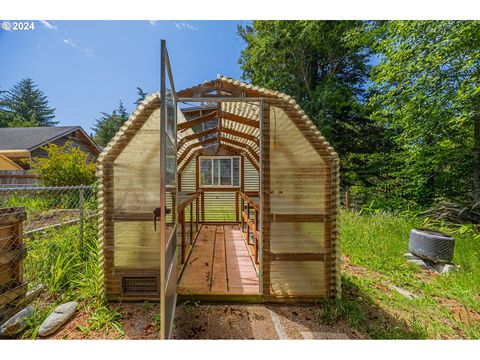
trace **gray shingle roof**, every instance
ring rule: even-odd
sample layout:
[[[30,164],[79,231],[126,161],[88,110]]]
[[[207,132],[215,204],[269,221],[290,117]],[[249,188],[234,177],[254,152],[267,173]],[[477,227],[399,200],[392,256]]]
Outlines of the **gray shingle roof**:
[[[57,127],[37,127],[15,128],[0,128],[0,150],[17,150],[24,149],[31,150],[43,145],[57,138],[70,133],[81,128],[78,126],[59,126]]]

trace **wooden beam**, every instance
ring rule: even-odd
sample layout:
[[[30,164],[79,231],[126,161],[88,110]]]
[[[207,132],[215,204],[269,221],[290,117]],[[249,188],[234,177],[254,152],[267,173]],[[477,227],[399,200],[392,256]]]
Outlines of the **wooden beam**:
[[[191,150],[197,147],[202,147],[202,146],[212,142],[214,142],[218,140],[217,137],[212,137],[196,143],[190,145],[186,148],[178,159],[178,163],[181,163]]]
[[[188,120],[185,122],[177,124],[177,131],[181,131],[206,122],[218,117],[218,114],[216,110],[211,112],[191,120]]]
[[[270,237],[270,216],[271,212],[270,195],[271,191],[270,176],[270,106],[261,102],[260,117],[261,124],[260,133],[260,152],[261,156],[260,183],[260,203],[261,207],[260,216],[260,225],[262,257],[261,258],[260,269],[262,276],[261,290],[264,297],[274,295],[271,293],[270,258],[271,254]]]
[[[230,149],[233,151],[237,152],[239,154],[246,157],[255,168],[258,172],[259,171],[259,167],[255,161],[251,156],[249,152],[243,150],[243,154],[239,149],[224,143],[222,143],[221,146],[225,148]]]
[[[271,213],[271,221],[274,222],[329,222],[331,217],[327,214],[300,214],[296,213],[288,214],[277,214]]]
[[[223,137],[220,137],[220,140],[244,148],[249,151],[251,156],[256,159],[257,162],[259,162],[259,157],[257,153],[252,147],[248,145],[235,140]]]
[[[183,138],[178,142],[177,147],[179,149],[187,142],[193,140],[198,139],[202,137],[206,136],[210,134],[214,134],[218,132],[218,129],[216,128],[212,128],[207,130],[188,135]]]
[[[325,261],[326,256],[327,252],[325,253],[275,253],[271,252],[270,255],[270,261],[321,261]],[[332,249],[326,249],[324,250],[330,252]]]
[[[246,118],[241,116],[226,112],[221,112],[219,117],[235,122],[245,125],[253,127],[257,129],[259,128],[259,121]]]
[[[193,152],[192,153],[189,157],[187,161],[184,162],[184,163],[178,171],[179,175],[180,174],[184,171],[186,167],[189,163],[199,152],[199,150],[197,150]]]
[[[235,136],[254,142],[258,147],[259,144],[259,139],[255,136],[242,132],[228,128],[224,127],[222,129],[221,127],[221,132]]]

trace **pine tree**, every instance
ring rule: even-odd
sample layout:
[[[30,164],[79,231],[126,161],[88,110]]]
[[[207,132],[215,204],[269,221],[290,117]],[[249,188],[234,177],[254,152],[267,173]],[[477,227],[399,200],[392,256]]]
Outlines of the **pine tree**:
[[[111,114],[102,112],[100,118],[96,120],[96,125],[92,128],[95,132],[94,139],[98,144],[105,147],[128,118],[129,114],[121,101],[120,102],[118,108],[114,110]]]
[[[55,126],[59,122],[54,120],[55,116],[54,113],[55,109],[50,107],[46,96],[30,78],[23,79],[6,91],[0,92],[0,127],[20,127],[43,126]]]
[[[137,88],[137,94],[138,98],[135,102],[135,106],[136,104],[137,106],[145,99],[148,94],[142,88],[138,87]]]

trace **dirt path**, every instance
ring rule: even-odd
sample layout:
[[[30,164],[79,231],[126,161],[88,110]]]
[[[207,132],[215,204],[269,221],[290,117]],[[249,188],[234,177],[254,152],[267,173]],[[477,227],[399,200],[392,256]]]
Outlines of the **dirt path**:
[[[203,304],[199,305],[178,305],[177,309],[173,339],[262,339],[266,340],[283,339],[353,339],[357,337],[348,327],[341,323],[334,326],[326,326],[320,324],[318,307],[308,305],[265,305],[261,304],[249,305],[214,305]],[[112,328],[108,333],[93,331],[87,334],[81,332],[79,327],[86,326],[89,316],[79,310],[75,317],[50,338],[59,339],[159,339],[158,322],[155,318],[159,309],[158,304],[132,304],[119,304],[119,310],[123,316],[121,323],[125,334],[122,336]]]
[[[318,307],[305,305],[215,305],[177,306],[174,339],[312,339],[336,339],[355,338],[354,333],[340,323],[336,327],[320,325]]]

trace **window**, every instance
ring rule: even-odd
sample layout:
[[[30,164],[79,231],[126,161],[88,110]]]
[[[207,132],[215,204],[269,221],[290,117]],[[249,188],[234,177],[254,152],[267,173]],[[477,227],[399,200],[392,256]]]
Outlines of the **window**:
[[[240,157],[200,157],[200,187],[240,187]]]

